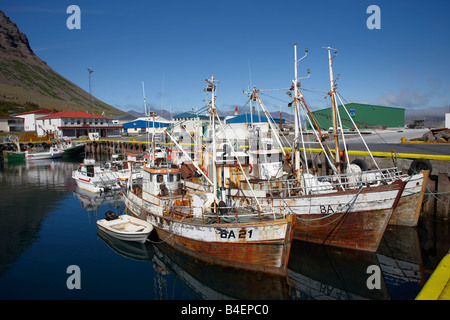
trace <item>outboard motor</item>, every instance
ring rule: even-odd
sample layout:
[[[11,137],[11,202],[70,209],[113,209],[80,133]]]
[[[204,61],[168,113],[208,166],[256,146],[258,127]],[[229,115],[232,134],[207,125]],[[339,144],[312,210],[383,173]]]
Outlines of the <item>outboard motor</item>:
[[[118,216],[113,212],[109,210],[105,212],[106,220],[109,221],[113,220],[118,219]]]

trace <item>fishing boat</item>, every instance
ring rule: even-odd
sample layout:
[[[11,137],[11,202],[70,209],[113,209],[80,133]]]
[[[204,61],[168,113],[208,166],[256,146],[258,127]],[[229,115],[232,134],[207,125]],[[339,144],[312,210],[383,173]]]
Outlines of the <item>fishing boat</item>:
[[[47,151],[43,151],[45,150],[41,147],[42,150],[38,150],[38,148],[33,148],[28,150],[24,152],[25,154],[25,160],[29,161],[30,160],[35,161],[33,160],[50,159],[60,158],[64,155],[64,151],[57,147],[51,146],[49,150]]]
[[[360,250],[375,252],[379,244],[393,212],[397,205],[406,183],[400,180],[387,185],[371,186],[363,186],[358,189],[346,189],[343,182],[339,183],[321,182],[319,177],[305,173],[300,176],[300,179],[276,180],[271,181],[259,179],[242,180],[234,174],[234,180],[229,180],[222,189],[227,201],[231,202],[236,206],[244,206],[268,208],[280,214],[293,214],[297,219],[295,226],[294,238],[299,240]],[[202,188],[198,187],[192,189],[199,190]],[[190,186],[195,186],[191,181]]]
[[[111,236],[121,240],[134,242],[145,243],[148,237],[153,230],[153,226],[149,223],[141,219],[136,218],[128,215],[123,215],[117,216],[111,211],[105,212],[106,218],[97,221],[97,225],[100,230]]]
[[[118,180],[119,184],[127,180],[131,177],[131,179],[137,180],[142,178],[141,167],[136,165],[132,173],[131,169],[128,163],[129,161],[133,161],[133,163],[139,163],[138,158],[142,160],[143,156],[142,154],[128,153],[126,160],[121,160],[117,154],[112,155],[111,160],[104,163],[102,169],[103,167],[104,172],[114,176]]]
[[[84,159],[82,163],[79,164],[77,169],[72,171],[72,177],[76,182],[78,187],[85,190],[96,193],[102,192],[110,190],[119,190],[120,186],[118,181],[118,177],[114,173],[107,169],[106,170],[97,162],[93,159]]]
[[[85,150],[85,147],[86,143],[84,142],[75,142],[71,139],[67,137],[63,137],[62,139],[58,140],[58,147],[63,150],[65,154],[73,155],[77,155],[81,153]]]
[[[50,159],[61,158],[64,153],[58,146],[50,146],[49,150],[46,151],[44,147],[40,145],[39,146],[35,146],[31,144],[25,148],[28,148],[22,152],[22,150],[17,136],[10,136],[9,140],[16,145],[16,151],[12,151],[7,153],[7,157],[8,161],[33,160]]]
[[[298,82],[291,88],[295,90],[295,106],[301,105],[306,109],[307,119],[316,136],[316,139],[323,149],[328,162],[334,173],[331,178],[332,179],[339,175],[341,180],[350,182],[346,187],[357,189],[365,185],[384,185],[391,184],[398,180],[406,182],[404,189],[390,219],[389,224],[394,225],[415,227],[418,221],[427,182],[430,171],[425,169],[420,172],[414,172],[410,175],[403,174],[397,167],[389,168],[380,168],[365,141],[358,127],[351,116],[340,96],[337,92],[332,69],[332,62],[335,56],[331,57],[331,48],[327,46],[328,53],[330,80],[330,90],[329,94],[331,98],[332,106],[333,127],[335,148],[332,151],[325,141],[324,136],[321,132],[302,94],[299,89]],[[363,160],[357,159],[351,163],[348,157],[348,153],[347,146],[345,142],[344,130],[337,105],[337,100],[339,100],[343,109],[347,114],[353,126],[366,148],[374,167],[369,170]],[[339,136],[341,136],[343,146],[339,146]],[[305,162],[306,171],[308,171],[308,162]],[[304,152],[304,158],[306,159],[306,152]],[[303,150],[307,149],[303,144]],[[327,180],[324,176],[321,180]],[[340,171],[345,168],[345,172]],[[300,166],[296,164],[297,169]],[[295,158],[299,157],[298,153]]]
[[[301,240],[336,246],[368,251],[376,251],[388,223],[403,191],[406,183],[398,178],[384,184],[379,181],[356,184],[340,173],[330,176],[319,176],[311,174],[307,166],[306,156],[301,160],[300,153],[300,146],[301,136],[299,131],[298,110],[299,98],[295,92],[295,103],[296,117],[293,158],[293,167],[289,174],[282,179],[274,177],[261,176],[248,179],[236,170],[248,163],[248,159],[239,160],[238,153],[233,150],[229,151],[232,159],[234,155],[235,161],[226,165],[211,167],[208,162],[204,160],[204,165],[208,165],[207,172],[219,177],[220,192],[227,202],[237,206],[247,206],[269,208],[276,212],[295,215],[298,221],[295,225],[294,237]],[[277,129],[270,120],[266,110],[258,94],[259,90],[253,89],[250,101],[257,101],[266,115],[273,132]],[[191,176],[188,186],[194,190],[202,190],[200,177]],[[298,81],[296,72],[293,88],[298,88]],[[281,146],[280,138],[275,134],[276,141]],[[298,61],[295,53],[296,65]],[[214,152],[215,142],[212,146]]]
[[[212,182],[196,164],[192,163],[198,174],[201,174],[208,183],[211,190],[193,190],[185,187],[181,178],[181,171],[180,167],[167,163],[160,162],[158,166],[154,163],[144,166],[142,184],[133,184],[132,179],[123,190],[124,202],[130,214],[151,223],[161,241],[186,254],[207,262],[233,267],[282,275],[286,274],[295,221],[294,216],[275,212],[258,207],[232,206],[228,205],[218,196],[217,183],[217,177],[214,173]],[[213,77],[207,80],[208,85],[206,90],[212,94],[211,104],[212,126],[214,132],[216,114],[215,103],[215,94],[216,81]],[[177,143],[166,130],[167,134],[178,148],[182,150]],[[213,145],[217,144],[213,134]],[[213,160],[217,158],[214,150]]]

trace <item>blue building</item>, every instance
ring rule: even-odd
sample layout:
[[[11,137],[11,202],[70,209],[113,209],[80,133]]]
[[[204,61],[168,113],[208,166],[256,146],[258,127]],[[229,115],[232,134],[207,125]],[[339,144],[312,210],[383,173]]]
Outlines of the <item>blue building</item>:
[[[172,124],[165,122],[154,122],[150,120],[137,120],[126,123],[123,124],[123,128],[125,133],[138,133],[142,131],[144,131],[153,132],[153,128],[152,130],[147,130],[154,127],[156,132],[161,132],[166,128],[170,126]]]
[[[253,114],[247,113],[231,118],[227,119],[226,122],[227,124],[236,123],[258,123],[268,123],[268,119],[264,113],[260,114]],[[272,119],[275,124],[279,124],[281,119],[277,118],[272,118]],[[282,119],[281,120],[281,121],[284,125],[285,121],[286,120]]]

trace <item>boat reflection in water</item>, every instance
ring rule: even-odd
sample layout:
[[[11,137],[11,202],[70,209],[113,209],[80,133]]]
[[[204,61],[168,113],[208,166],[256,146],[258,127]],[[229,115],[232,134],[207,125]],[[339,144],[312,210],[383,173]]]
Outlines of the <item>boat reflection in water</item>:
[[[152,246],[147,245],[143,243],[127,241],[120,240],[109,235],[99,229],[98,233],[98,237],[104,241],[113,251],[122,256],[128,259],[139,261],[151,261],[153,257],[154,253]]]
[[[173,274],[195,293],[196,297],[191,297],[195,299],[216,300],[232,300],[236,299],[249,300],[288,300],[288,286],[285,277],[259,272],[255,272],[210,264],[186,255],[175,250],[164,243],[153,244],[149,242],[144,244],[130,243],[113,238],[100,231],[98,235],[113,251],[127,258],[135,260],[150,260],[156,273],[154,281],[160,284],[166,283],[163,278]],[[170,297],[161,297],[165,299],[170,299]]]
[[[400,227],[388,227],[376,253],[342,249],[323,246],[297,241],[293,242],[287,276],[290,288],[290,298],[304,300],[394,300],[399,299],[413,300],[425,282],[425,275],[423,270],[420,247],[416,228]],[[369,289],[370,284],[374,285],[374,269],[380,270],[379,288]],[[371,265],[373,269],[368,269]]]
[[[415,298],[427,280],[423,265],[420,245],[417,228],[388,226],[386,230],[378,251],[377,256],[384,278],[391,299],[411,300]]]
[[[184,285],[190,288],[195,295],[192,299],[219,300],[239,299],[246,300],[379,300],[404,299],[413,299],[425,282],[416,230],[412,228],[389,227],[377,253],[373,253],[323,246],[297,241],[293,242],[290,261],[286,277],[242,270],[210,264],[193,258],[175,250],[163,242],[153,244],[150,240],[144,244],[130,243],[113,238],[99,231],[98,235],[113,251],[128,259],[149,261],[156,272],[154,281],[160,286],[169,283],[168,278],[174,276],[182,281]],[[379,288],[369,289],[367,282],[373,273],[367,270],[369,266],[376,266],[380,269]],[[153,234],[149,239],[157,241]],[[170,299],[170,296],[163,296],[162,299]],[[171,290],[161,290],[161,292],[168,292]]]
[[[373,265],[379,267],[379,263],[375,253],[344,249],[305,243],[300,241],[294,241],[292,248],[290,262],[287,275],[291,290],[291,299],[308,300],[384,300],[389,299],[388,291],[383,279],[380,279],[380,289],[370,290],[367,286],[367,280],[371,274],[367,272],[367,268]]]
[[[95,193],[82,189],[77,186],[73,193],[75,197],[79,200],[82,208],[89,212],[97,212],[100,207],[106,204],[110,205],[116,208],[123,208],[124,206],[122,201],[119,195],[120,191],[114,190],[109,191],[101,193]]]

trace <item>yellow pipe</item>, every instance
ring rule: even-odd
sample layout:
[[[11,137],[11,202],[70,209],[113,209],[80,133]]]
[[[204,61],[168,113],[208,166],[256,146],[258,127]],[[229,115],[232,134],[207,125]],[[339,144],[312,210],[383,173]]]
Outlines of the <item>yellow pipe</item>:
[[[444,161],[450,161],[450,156],[446,155],[435,155],[423,154],[401,153],[395,153],[396,157],[400,158],[419,159],[439,160]],[[352,155],[368,156],[371,154],[367,151],[363,151],[349,150],[347,154]],[[372,155],[376,157],[391,157],[393,153],[387,152],[371,152]],[[305,150],[306,152],[321,153],[324,151],[318,148],[306,148]],[[285,148],[286,151],[291,151],[291,148]],[[330,151],[334,152],[334,148]]]
[[[438,160],[443,161],[450,161],[450,155],[435,155],[423,154],[401,153],[395,153],[397,158],[418,159]],[[368,156],[370,155],[368,151],[363,151],[349,150],[347,154],[352,155]],[[392,157],[392,153],[388,152],[371,152],[373,156],[378,157]],[[323,150],[319,148],[306,148],[305,151],[308,152],[319,153],[323,153]],[[139,143],[139,142],[134,140],[125,140],[121,141],[115,140],[100,140],[98,141],[125,142]],[[285,147],[284,150],[286,151],[290,151],[293,149],[289,147]],[[190,143],[185,143],[181,145],[195,145]],[[85,142],[89,142],[91,140],[84,140]],[[146,143],[148,142],[142,141],[141,143]],[[303,151],[303,147],[299,150]],[[334,148],[330,151],[334,152]]]

